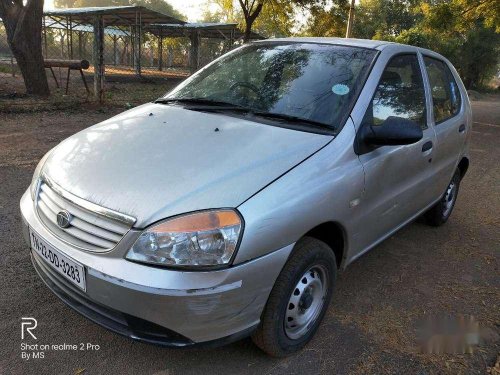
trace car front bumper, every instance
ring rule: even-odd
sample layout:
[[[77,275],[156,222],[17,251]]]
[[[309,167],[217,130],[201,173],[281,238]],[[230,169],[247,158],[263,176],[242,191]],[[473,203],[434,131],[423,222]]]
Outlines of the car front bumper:
[[[31,256],[34,267],[47,286],[68,305],[93,321],[118,333],[143,341],[170,346],[186,346],[196,344],[226,343],[247,335],[258,325],[262,311],[277,277],[292,250],[293,244],[256,259],[224,269],[215,271],[191,272],[153,267],[127,261],[124,256],[133,238],[137,238],[137,233],[127,234],[114,249],[107,253],[91,253],[74,248],[59,239],[46,229],[36,214],[29,192],[25,192],[21,200],[24,237],[29,245],[29,227],[47,242],[67,256],[85,266],[86,272],[86,291],[78,289],[53,270],[42,258],[32,251]]]

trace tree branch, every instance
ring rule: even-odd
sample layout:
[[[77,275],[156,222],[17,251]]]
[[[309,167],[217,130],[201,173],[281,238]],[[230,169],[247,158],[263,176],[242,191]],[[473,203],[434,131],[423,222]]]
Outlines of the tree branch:
[[[491,0],[483,0],[464,10],[460,13],[460,15],[464,15],[472,10],[473,10],[478,7]]]
[[[239,0],[240,5],[244,14],[245,20],[248,18],[248,14],[247,5],[243,1],[244,0]]]

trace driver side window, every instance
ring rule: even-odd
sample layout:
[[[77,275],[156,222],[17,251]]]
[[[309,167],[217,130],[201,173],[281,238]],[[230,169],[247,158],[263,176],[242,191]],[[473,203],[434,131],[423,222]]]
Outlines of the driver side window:
[[[405,55],[398,55],[392,58],[387,65],[381,77],[373,98],[363,119],[363,124],[375,126],[380,126],[388,118],[392,116],[411,120],[420,125],[422,129],[427,128],[426,121],[425,98],[425,94],[421,72],[416,54],[407,54]]]

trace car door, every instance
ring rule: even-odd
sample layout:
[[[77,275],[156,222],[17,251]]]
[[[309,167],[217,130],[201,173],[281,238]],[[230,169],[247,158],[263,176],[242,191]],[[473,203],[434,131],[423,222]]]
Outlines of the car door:
[[[384,122],[388,117],[395,116],[411,120],[422,126],[423,138],[415,144],[396,146],[384,146],[358,151],[359,159],[363,165],[365,176],[365,190],[360,203],[361,216],[358,221],[360,228],[356,236],[356,248],[362,253],[383,239],[428,206],[434,198],[429,188],[432,184],[432,166],[435,149],[435,134],[432,128],[427,125],[427,103],[422,73],[422,69],[417,52],[393,55],[388,61],[380,76],[373,96],[358,127],[358,135],[363,126],[384,126]]]
[[[431,97],[431,126],[435,128],[437,145],[433,160],[433,166],[435,170],[435,178],[434,187],[437,198],[443,194],[453,175],[466,140],[466,119],[465,112],[462,108],[463,100],[455,78],[447,63],[439,58],[423,55],[423,59]]]

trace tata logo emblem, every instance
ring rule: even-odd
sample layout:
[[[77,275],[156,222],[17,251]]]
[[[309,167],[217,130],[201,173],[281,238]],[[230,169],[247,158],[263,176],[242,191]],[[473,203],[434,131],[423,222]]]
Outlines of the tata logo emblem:
[[[72,216],[68,211],[64,210],[65,211],[60,211],[57,215],[57,223],[60,228],[68,228],[70,225],[70,221],[71,223]]]

